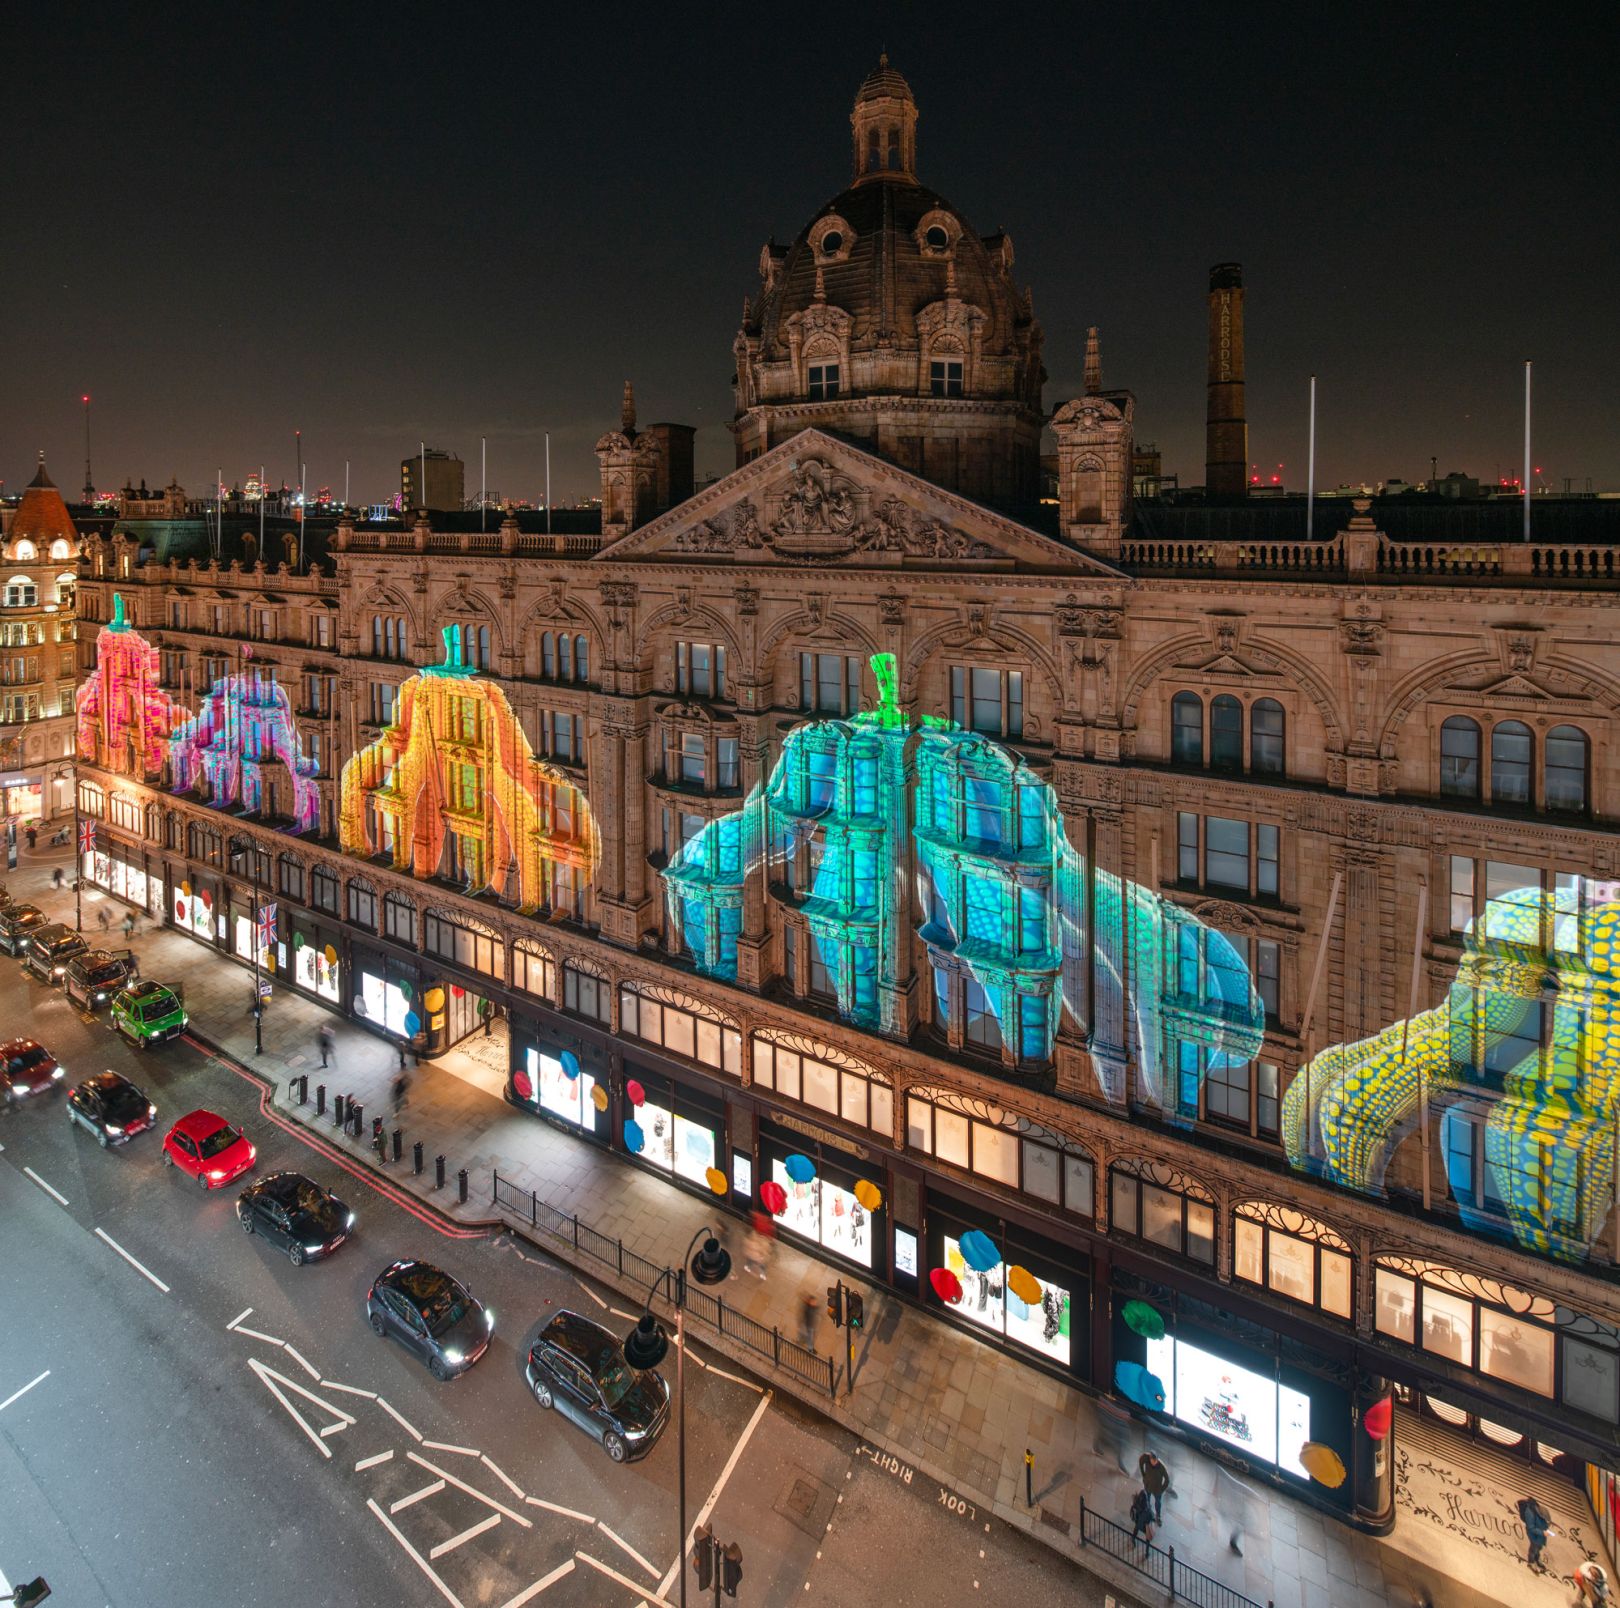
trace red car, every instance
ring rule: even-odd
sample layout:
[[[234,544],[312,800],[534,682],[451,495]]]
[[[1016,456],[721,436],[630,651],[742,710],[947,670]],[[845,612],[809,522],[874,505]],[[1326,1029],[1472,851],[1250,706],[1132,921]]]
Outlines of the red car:
[[[256,1162],[256,1149],[239,1130],[232,1128],[221,1116],[206,1110],[195,1110],[176,1122],[163,1140],[163,1161],[195,1178],[203,1189],[223,1187],[246,1173]]]
[[[48,1091],[63,1078],[63,1070],[48,1050],[32,1039],[17,1039],[0,1044],[0,1098],[16,1101],[31,1095]]]

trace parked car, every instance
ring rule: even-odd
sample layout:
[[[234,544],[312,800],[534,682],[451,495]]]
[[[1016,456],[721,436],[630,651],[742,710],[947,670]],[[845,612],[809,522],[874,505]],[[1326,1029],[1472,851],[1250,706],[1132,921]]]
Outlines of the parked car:
[[[604,1326],[567,1309],[553,1317],[532,1343],[524,1373],[540,1407],[555,1408],[598,1441],[615,1463],[638,1459],[649,1452],[668,1421],[671,1392],[668,1383],[657,1371],[637,1371],[627,1362],[619,1339]]]
[[[68,1092],[67,1109],[69,1125],[81,1125],[95,1133],[102,1148],[123,1143],[154,1124],[158,1109],[137,1086],[118,1073],[107,1071],[84,1080]]]
[[[35,929],[26,949],[24,963],[28,971],[41,980],[54,985],[61,982],[71,961],[88,951],[88,944],[79,933],[61,923],[48,923]]]
[[[17,1039],[0,1044],[0,1095],[13,1102],[50,1090],[64,1078],[64,1071],[48,1050],[32,1039]]]
[[[132,950],[120,955],[103,949],[90,949],[68,961],[63,981],[64,992],[69,999],[92,1011],[108,1003],[113,997],[139,970]]]
[[[47,923],[47,917],[38,907],[30,904],[9,904],[0,914],[0,948],[13,957],[21,957],[36,930]]]
[[[242,1132],[211,1111],[198,1109],[179,1119],[165,1136],[162,1153],[163,1162],[194,1178],[204,1190],[227,1185],[246,1173],[256,1162],[256,1149]]]
[[[423,1361],[436,1379],[444,1380],[467,1371],[486,1352],[495,1318],[457,1279],[428,1263],[403,1259],[390,1265],[375,1280],[366,1299],[368,1322],[379,1338],[392,1336]]]
[[[139,1048],[175,1039],[190,1021],[176,993],[153,979],[142,979],[119,990],[112,1001],[111,1016],[113,1026]]]
[[[289,1170],[270,1175],[249,1185],[238,1197],[237,1213],[246,1234],[259,1235],[286,1252],[295,1266],[331,1255],[353,1230],[356,1220],[354,1212],[336,1196],[304,1175]]]

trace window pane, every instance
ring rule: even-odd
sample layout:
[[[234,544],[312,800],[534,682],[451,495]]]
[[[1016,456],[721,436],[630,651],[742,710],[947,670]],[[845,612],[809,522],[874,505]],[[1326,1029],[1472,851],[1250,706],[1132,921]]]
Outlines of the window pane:
[[[1047,1146],[1026,1140],[1022,1144],[1023,1166],[1022,1188],[1027,1193],[1055,1204],[1059,1198],[1059,1152]]]
[[[806,1056],[802,1061],[803,1075],[803,1088],[801,1097],[805,1102],[831,1113],[838,1112],[837,1072],[832,1066]]]
[[[1484,1373],[1544,1396],[1552,1397],[1554,1386],[1553,1330],[1529,1322],[1515,1315],[1481,1306],[1479,1310],[1480,1350],[1479,1368]]]
[[[1285,771],[1285,717],[1282,705],[1273,699],[1259,699],[1250,709],[1250,769],[1253,774],[1281,776]]]
[[[1016,1134],[976,1121],[972,1124],[973,1168],[975,1172],[1016,1188],[1018,1183],[1019,1141]]]
[[[1315,1245],[1273,1229],[1269,1231],[1269,1287],[1278,1293],[1306,1304],[1315,1305]]]
[[[870,1108],[868,1122],[873,1131],[887,1136],[893,1133],[893,1094],[888,1086],[872,1082],[869,1088]]]
[[[1458,933],[1464,932],[1473,918],[1474,911],[1475,861],[1470,857],[1450,856],[1450,931]]]
[[[907,1098],[907,1146],[926,1154],[932,1152],[932,1126],[933,1108],[925,1101],[912,1097]]]
[[[696,1023],[697,1042],[696,1057],[702,1063],[717,1068],[721,1066],[720,1030],[719,1024],[699,1018]]]
[[[969,1165],[968,1148],[968,1120],[958,1114],[936,1109],[935,1114],[935,1154],[938,1159],[966,1169]]]
[[[1181,811],[1178,815],[1178,879],[1184,882],[1197,882],[1199,878],[1199,817],[1195,814]]]
[[[1172,701],[1172,761],[1181,764],[1201,765],[1203,756],[1202,723],[1203,719],[1202,702],[1194,693],[1184,692],[1175,695]]]
[[[1210,713],[1210,744],[1211,766],[1222,769],[1240,769],[1242,761],[1242,732],[1243,718],[1242,707],[1238,700],[1230,695],[1220,695],[1213,700]]]
[[[1135,1236],[1138,1232],[1138,1182],[1133,1176],[1113,1172],[1110,1176],[1110,1214],[1113,1227],[1121,1232]]]
[[[1234,1277],[1258,1285],[1263,1283],[1263,1255],[1264,1229],[1260,1224],[1241,1218],[1234,1220],[1233,1265]]]
[[[1187,1205],[1187,1240],[1186,1253],[1188,1257],[1206,1263],[1214,1263],[1214,1214],[1211,1206],[1189,1201]]]
[[[1261,824],[1256,827],[1256,891],[1262,895],[1276,896],[1279,890],[1278,873],[1278,829],[1275,825]]]
[[[866,1079],[858,1074],[845,1071],[841,1073],[840,1085],[841,1105],[840,1114],[844,1120],[865,1127],[867,1121],[866,1096],[867,1086]]]
[[[1563,1369],[1562,1400],[1568,1406],[1609,1423],[1615,1422],[1620,1401],[1620,1353],[1591,1345],[1570,1335],[1563,1338]]]
[[[1422,1290],[1423,1327],[1421,1343],[1424,1349],[1467,1367],[1473,1367],[1473,1303],[1425,1283]]]
[[[1376,1310],[1375,1321],[1378,1331],[1410,1344],[1415,1342],[1415,1285],[1413,1280],[1383,1268],[1378,1268],[1375,1273]]]
[[[800,1073],[801,1065],[798,1053],[778,1046],[775,1052],[775,1074],[777,1091],[792,1100],[799,1100],[801,1080]]]
[[[1475,722],[1464,717],[1451,717],[1443,723],[1441,735],[1440,791],[1443,796],[1478,798],[1480,789],[1480,729]]]
[[[1319,1306],[1324,1310],[1346,1319],[1351,1318],[1352,1264],[1350,1257],[1325,1249],[1320,1252],[1320,1283]]]
[[[1064,1202],[1066,1210],[1089,1218],[1094,1215],[1095,1202],[1094,1164],[1087,1158],[1066,1154],[1063,1158]]]
[[[1582,812],[1586,806],[1587,738],[1581,730],[1572,726],[1562,725],[1550,729],[1545,740],[1545,800],[1547,809],[1566,812]]]
[[[1531,777],[1534,740],[1529,727],[1518,721],[1503,721],[1492,728],[1491,744],[1492,802],[1527,805],[1531,802]]]
[[[686,1012],[667,1007],[664,1011],[664,1046],[673,1053],[689,1058],[695,1058],[695,1022],[693,1017]]]
[[[1142,1184],[1142,1218],[1141,1237],[1179,1253],[1183,1248],[1182,1225],[1182,1197],[1152,1185]]]
[[[1248,855],[1249,833],[1248,823],[1214,816],[1205,819],[1206,846],[1205,861],[1205,880],[1211,884],[1235,888],[1247,892],[1249,887],[1249,870]]]

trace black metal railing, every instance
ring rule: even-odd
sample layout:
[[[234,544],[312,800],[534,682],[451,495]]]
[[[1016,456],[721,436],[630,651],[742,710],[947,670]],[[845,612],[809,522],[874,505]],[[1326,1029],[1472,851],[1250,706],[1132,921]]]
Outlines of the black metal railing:
[[[1185,1602],[1197,1608],[1263,1608],[1252,1599],[1178,1559],[1173,1546],[1163,1549],[1090,1509],[1081,1498],[1078,1540],[1082,1548],[1095,1547],[1165,1590],[1173,1602]],[[1264,1608],[1275,1608],[1270,1602]]]
[[[496,1209],[565,1244],[644,1287],[659,1285],[670,1305],[681,1305],[687,1314],[742,1345],[773,1366],[786,1371],[836,1398],[836,1366],[834,1361],[728,1305],[722,1297],[692,1286],[684,1274],[653,1262],[625,1246],[621,1239],[599,1232],[577,1216],[543,1201],[535,1192],[503,1179],[493,1172],[492,1199]]]

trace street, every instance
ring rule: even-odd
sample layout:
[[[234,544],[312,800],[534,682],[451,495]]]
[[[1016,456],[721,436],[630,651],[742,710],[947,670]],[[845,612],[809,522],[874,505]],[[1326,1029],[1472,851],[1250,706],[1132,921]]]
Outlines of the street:
[[[446,1602],[468,1608],[678,1601],[674,1423],[645,1461],[618,1466],[568,1421],[535,1405],[521,1373],[531,1337],[555,1310],[568,1306],[625,1333],[636,1313],[512,1238],[468,1237],[260,1107],[260,1083],[191,1041],[143,1055],[0,956],[0,1020],[41,1039],[68,1069],[63,1086],[108,1067],[133,1079],[159,1107],[157,1129],[108,1152],[66,1121],[61,1089],[27,1101],[0,1124],[0,1218],[8,1344],[0,1361],[0,1570],[13,1582],[42,1572],[63,1604],[149,1605]],[[687,1351],[687,1515],[744,1551],[739,1603],[895,1604],[1014,1600],[1031,1605],[1104,1601],[1102,1589],[1039,1545],[760,1384],[698,1344]],[[260,1152],[252,1177],[292,1167],[335,1190],[358,1214],[356,1231],[331,1260],[299,1267],[240,1228],[233,1208],[240,1184],[210,1195],[160,1162],[161,1135],[178,1116],[203,1106],[243,1125]],[[498,1317],[491,1350],[466,1376],[440,1385],[399,1346],[369,1332],[362,1304],[371,1279],[392,1259],[430,1259],[464,1281]],[[197,967],[229,966],[198,950]]]

